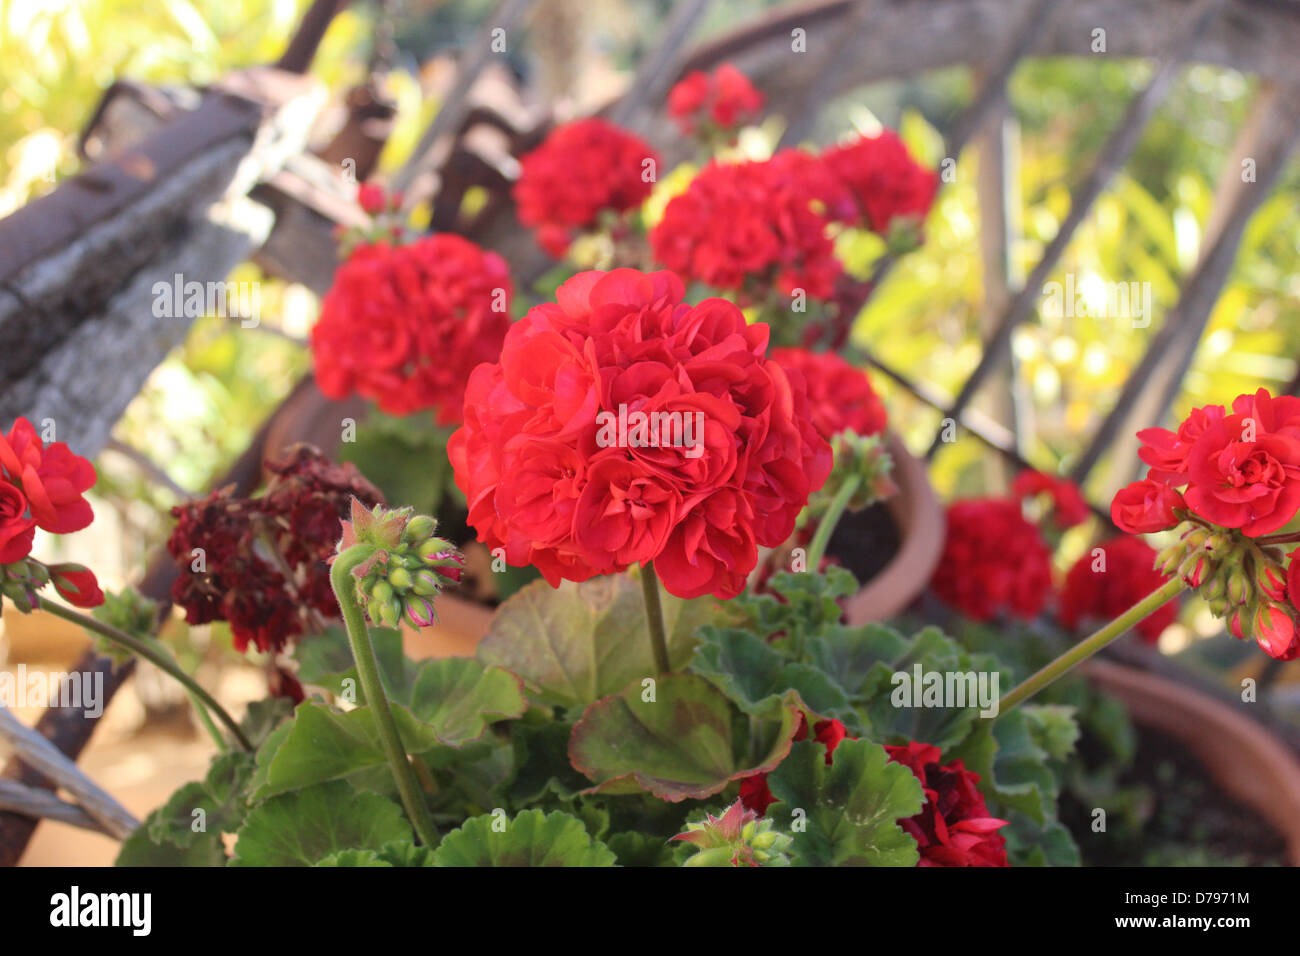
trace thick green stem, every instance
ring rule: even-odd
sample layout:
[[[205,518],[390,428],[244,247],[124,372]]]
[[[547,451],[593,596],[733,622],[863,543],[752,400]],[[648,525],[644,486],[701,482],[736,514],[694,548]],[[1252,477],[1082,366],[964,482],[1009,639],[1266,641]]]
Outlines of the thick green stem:
[[[377,662],[362,610],[356,596],[356,583],[351,572],[375,550],[368,545],[360,544],[349,548],[336,558],[331,570],[331,581],[348,634],[361,686],[367,703],[373,712],[382,747],[407,814],[421,842],[431,847],[438,842],[438,834],[423,798],[415,772],[402,744],[380,676]]]
[[[149,661],[182,684],[191,695],[205,706],[222,721],[245,750],[252,752],[254,748],[237,723],[219,703],[173,660],[161,650],[147,642],[98,620],[93,617],[52,602],[38,594],[38,602],[41,609],[96,633],[128,649],[138,656]]]
[[[809,547],[807,558],[807,567],[810,572],[817,573],[830,539],[850,500],[861,484],[861,475],[854,474],[848,477],[838,491],[820,522]]]
[[[642,566],[641,580],[645,603],[648,627],[652,651],[656,668],[661,675],[669,672],[670,665],[658,578],[653,566],[653,562],[648,562]]]
[[[999,715],[1004,714],[1051,683],[1125,633],[1188,587],[1180,576],[1176,575],[1158,589],[1091,636],[1080,642],[1026,680],[1003,697],[999,704]]]

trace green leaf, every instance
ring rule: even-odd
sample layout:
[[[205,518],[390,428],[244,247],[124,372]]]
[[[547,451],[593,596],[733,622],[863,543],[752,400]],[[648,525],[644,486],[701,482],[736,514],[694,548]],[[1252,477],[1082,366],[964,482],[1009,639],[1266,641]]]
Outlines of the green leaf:
[[[1029,729],[1036,743],[1053,759],[1064,760],[1073,752],[1080,733],[1075,717],[1074,707],[1059,705],[1025,705],[1022,710],[1029,722]]]
[[[467,820],[460,828],[445,835],[434,854],[435,865],[443,867],[467,866],[472,867],[602,867],[615,865],[615,856],[604,844],[593,840],[580,820],[559,810],[545,815],[541,810],[529,809],[521,812],[511,821],[502,814],[487,814]]]
[[[704,628],[702,643],[697,646],[690,670],[708,678],[745,712],[752,714],[769,708],[772,701],[791,690],[797,691],[807,707],[819,715],[856,718],[843,691],[819,669],[803,663],[789,663],[781,653],[750,632],[736,629]]]
[[[1005,817],[1011,809],[1023,813],[1040,826],[1055,816],[1055,803],[1059,789],[1056,776],[1048,765],[1049,754],[1037,744],[1024,707],[1003,714],[995,721],[980,721],[967,739],[958,747],[942,755],[945,763],[961,757],[966,768],[980,774],[980,788],[993,815]]]
[[[632,793],[642,789],[673,803],[689,798],[703,799],[722,790],[732,781],[774,768],[788,753],[802,708],[797,693],[775,702],[770,712],[760,715],[778,724],[770,749],[755,766],[737,758],[733,741],[733,712],[729,700],[704,678],[689,674],[668,674],[656,681],[653,700],[647,700],[640,681],[591,705],[574,727],[569,747],[571,764],[598,785],[587,792]]]
[[[226,862],[225,852],[219,834],[210,832],[199,837],[185,847],[181,847],[170,841],[158,841],[149,836],[152,813],[122,844],[114,865],[120,867],[209,867],[224,866]]]
[[[315,862],[311,866],[322,867],[393,867],[392,863],[382,860],[374,850],[343,850],[329,855]]]
[[[577,709],[624,688],[629,682],[656,674],[646,623],[644,600],[639,582],[628,573],[600,577],[578,584],[567,582],[553,589],[544,581],[536,581],[523,588],[499,607],[487,636],[478,645],[477,658],[483,662],[498,665],[522,677],[530,691],[549,703]],[[694,634],[714,609],[711,600],[684,601],[665,594],[662,598],[671,667],[681,668],[689,661]]]
[[[342,850],[379,850],[390,842],[412,842],[411,829],[397,804],[376,794],[356,791],[344,782],[333,782],[270,798],[251,811],[239,831],[232,866],[291,866],[310,865]]]
[[[150,839],[159,842],[167,841],[183,848],[203,838],[206,833],[234,832],[242,822],[246,808],[245,794],[254,768],[253,755],[240,751],[233,751],[215,756],[204,781],[187,784],[176,791],[163,807],[151,814],[148,821]]]
[[[520,716],[527,707],[519,680],[507,672],[464,657],[424,661],[418,667],[394,671],[401,678],[392,684],[392,711],[406,752],[420,754],[440,745],[457,749],[481,738],[492,721]],[[321,782],[367,775],[387,762],[371,708],[365,705],[343,713],[322,703],[307,702],[299,706],[286,731],[274,733],[259,757],[259,770],[254,782],[259,799]],[[391,668],[405,667],[390,660]]]
[[[897,821],[916,815],[924,804],[921,785],[907,767],[890,761],[884,747],[866,740],[845,740],[836,748],[833,764],[826,766],[823,747],[809,740],[795,745],[787,759],[766,778],[772,793],[780,802],[769,807],[768,812],[778,829],[793,834],[796,864],[806,866],[914,866],[920,858],[915,840],[898,826]]]
[[[628,867],[679,867],[683,847],[688,845],[670,842],[658,837],[634,831],[625,831],[610,836],[606,841],[610,849],[615,855],[619,866]]]

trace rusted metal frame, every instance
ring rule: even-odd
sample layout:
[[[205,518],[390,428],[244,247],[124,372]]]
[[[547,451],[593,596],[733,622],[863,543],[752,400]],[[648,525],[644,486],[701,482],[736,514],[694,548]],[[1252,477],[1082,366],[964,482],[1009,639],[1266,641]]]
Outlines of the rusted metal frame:
[[[986,343],[980,361],[959,392],[947,416],[956,419],[991,372],[995,371],[1008,356],[1011,338],[1016,328],[1033,313],[1036,299],[1079,226],[1086,218],[1096,200],[1136,147],[1144,127],[1164,99],[1187,55],[1220,11],[1226,0],[1199,0],[1186,28],[1176,39],[1148,84],[1131,102],[1122,121],[1111,135],[1085,179],[1073,191],[1069,213],[1022,288],[1009,304],[992,336]],[[939,431],[926,452],[926,459],[931,459],[944,444]]]
[[[533,6],[534,0],[502,0],[461,53],[457,66],[455,82],[406,163],[392,179],[392,188],[396,191],[408,192],[406,199],[408,207],[418,200],[409,194],[410,186],[423,171],[429,160],[429,154],[439,139],[459,128],[469,109],[468,98],[470,91],[489,61],[494,31],[500,29],[508,32]]]
[[[289,44],[276,65],[280,69],[294,73],[306,73],[326,32],[336,16],[349,5],[350,0],[316,0],[305,14]]]
[[[610,109],[609,119],[616,124],[631,126],[647,104],[658,104],[663,98],[676,75],[672,66],[685,59],[682,48],[711,4],[711,0],[682,0],[674,5],[663,32],[653,50],[642,58],[635,75],[627,91]]]
[[[1300,84],[1270,92],[1245,133],[1248,140],[1255,140],[1256,179],[1248,188],[1237,190],[1218,224],[1210,245],[1184,283],[1178,300],[1136,368],[1128,378],[1116,402],[1071,473],[1076,482],[1083,482],[1119,434],[1145,391],[1154,383],[1156,399],[1142,414],[1146,424],[1161,423],[1170,408],[1192,360],[1215,303],[1230,272],[1247,223],[1275,185],[1300,140]]]

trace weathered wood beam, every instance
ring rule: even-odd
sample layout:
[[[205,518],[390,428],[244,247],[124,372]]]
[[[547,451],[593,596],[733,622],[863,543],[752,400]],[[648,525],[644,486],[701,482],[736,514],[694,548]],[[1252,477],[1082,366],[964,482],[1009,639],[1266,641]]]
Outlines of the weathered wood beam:
[[[710,6],[712,0],[681,0],[674,5],[663,30],[651,52],[642,57],[630,86],[609,111],[609,118],[613,123],[638,129],[644,124],[646,107],[657,110],[661,105],[675,75],[673,65],[683,58],[682,51],[698,23]]]

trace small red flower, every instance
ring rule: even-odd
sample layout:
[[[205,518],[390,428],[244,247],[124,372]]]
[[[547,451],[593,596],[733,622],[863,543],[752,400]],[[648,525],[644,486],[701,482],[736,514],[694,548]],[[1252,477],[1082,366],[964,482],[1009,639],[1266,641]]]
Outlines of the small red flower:
[[[557,258],[565,253],[574,233],[595,227],[602,211],[622,213],[640,206],[653,189],[658,156],[652,148],[638,137],[602,119],[592,117],[556,127],[539,147],[520,158],[520,176],[513,190],[519,221],[538,230],[537,239],[546,251]]]
[[[836,433],[849,429],[863,436],[879,434],[887,426],[887,413],[883,403],[875,392],[865,371],[855,367],[834,352],[815,353],[801,348],[775,348],[769,356],[789,370],[797,371],[804,379],[812,407],[813,421],[822,437],[828,440]]]
[[[940,763],[941,753],[937,747],[914,741],[905,746],[886,746],[890,759],[907,766],[922,785],[927,802],[916,816],[899,821],[900,826],[917,841],[920,852],[919,866],[1008,866],[1005,838],[996,831],[1009,822],[990,816],[984,799],[978,790],[979,775],[965,769],[961,759],[945,764]]]
[[[851,224],[861,224],[882,235],[888,234],[895,219],[904,218],[921,222],[928,213],[938,188],[938,175],[913,160],[897,133],[883,128],[877,136],[860,136],[849,143],[832,147],[822,153],[822,160],[842,185],[843,191],[831,210],[835,220]]]
[[[54,587],[63,598],[76,607],[85,608],[93,608],[104,603],[104,595],[93,572],[83,566],[76,564],[55,564],[48,567]]]
[[[1140,459],[1150,467],[1148,477],[1180,488],[1188,482],[1187,461],[1192,447],[1208,426],[1222,419],[1225,414],[1224,407],[1217,405],[1209,405],[1192,411],[1175,432],[1162,428],[1147,428],[1136,433],[1143,445],[1138,452]]]
[[[1111,517],[1116,526],[1130,534],[1159,532],[1176,526],[1181,520],[1174,510],[1187,508],[1182,496],[1168,484],[1148,478],[1130,484],[1116,493],[1111,506]]]
[[[1265,431],[1263,421],[1235,413],[1209,425],[1193,446],[1188,459],[1189,484],[1184,496],[1188,505],[1198,514],[1214,524],[1228,528],[1240,528],[1245,535],[1253,537],[1273,532],[1290,522],[1300,508],[1300,439],[1290,434]]]
[[[1108,621],[1114,619],[1165,583],[1166,578],[1155,568],[1156,552],[1140,539],[1124,535],[1106,540],[1080,557],[1068,572],[1061,595],[1059,614],[1061,622],[1067,629],[1076,630],[1083,621]],[[1176,602],[1171,601],[1155,611],[1136,626],[1137,631],[1149,644],[1157,641],[1161,634],[1176,618]]]
[[[764,97],[741,71],[729,63],[723,63],[711,74],[694,70],[670,89],[667,101],[668,111],[684,134],[691,135],[705,122],[727,131],[757,116],[763,107]]]
[[[19,417],[7,435],[0,435],[0,475],[21,488],[37,526],[48,532],[58,534],[74,532],[89,526],[93,519],[91,506],[82,495],[96,483],[96,473],[92,464],[86,459],[72,453],[64,442],[54,442],[46,447],[26,417]]]
[[[1024,518],[1019,502],[1007,499],[988,498],[957,501],[948,508],[946,537],[943,551],[931,582],[934,591],[946,603],[977,620],[988,621],[1000,613],[1008,613],[1025,620],[1032,620],[1042,610],[1052,591],[1050,554],[1037,527]]]
[[[1051,517],[1054,524],[1062,530],[1076,526],[1088,518],[1089,510],[1080,490],[1072,481],[1047,475],[1034,470],[1027,469],[1020,472],[1011,485],[1011,496],[1019,501],[1039,495],[1049,495],[1052,504]]]
[[[15,563],[27,557],[32,547],[36,524],[35,519],[29,516],[27,501],[19,488],[0,478],[0,564]]]

